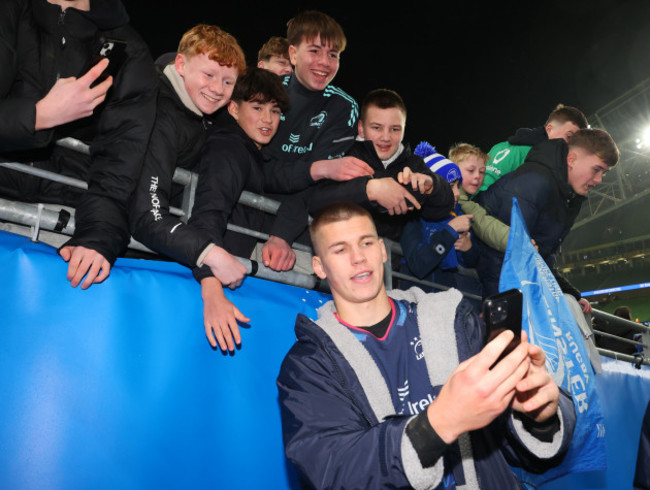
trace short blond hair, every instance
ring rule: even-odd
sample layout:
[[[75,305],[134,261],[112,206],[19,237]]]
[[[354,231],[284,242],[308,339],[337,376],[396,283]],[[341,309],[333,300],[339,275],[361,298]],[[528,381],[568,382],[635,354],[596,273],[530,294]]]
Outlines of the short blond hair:
[[[215,61],[222,65],[236,68],[239,75],[243,75],[246,71],[246,63],[245,56],[242,49],[234,37],[217,26],[203,24],[199,24],[187,31],[181,38],[177,51],[181,54],[187,57],[191,57],[201,54],[207,54],[210,60]]]
[[[470,156],[475,156],[487,162],[490,157],[477,146],[467,143],[462,142],[456,144],[450,148],[448,156],[451,161],[458,165],[461,162],[465,159]]]
[[[372,224],[376,231],[375,223],[369,211],[355,203],[344,201],[338,201],[330,204],[320,211],[309,226],[309,232],[315,256],[320,256],[321,252],[320,234],[319,233],[323,226],[333,223],[349,220],[356,217],[366,217]]]

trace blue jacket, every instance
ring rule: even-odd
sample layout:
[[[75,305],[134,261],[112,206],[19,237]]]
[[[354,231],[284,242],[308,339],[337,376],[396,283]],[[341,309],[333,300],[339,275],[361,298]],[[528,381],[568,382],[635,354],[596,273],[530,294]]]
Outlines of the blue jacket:
[[[408,222],[404,228],[400,241],[403,253],[401,268],[404,273],[444,286],[456,288],[464,292],[474,294],[480,297],[482,293],[481,283],[475,274],[475,270],[461,270],[467,268],[474,268],[478,263],[481,253],[481,246],[471,233],[472,246],[468,251],[462,252],[454,249],[454,244],[460,235],[447,223],[455,216],[449,215],[447,219],[436,222],[430,222],[419,219],[414,219]],[[414,284],[407,281],[400,281],[400,288],[408,288]],[[457,215],[464,214],[457,204],[455,210]],[[418,286],[427,291],[436,291],[432,288]],[[480,312],[480,303],[473,301],[475,306]]]
[[[396,414],[386,382],[367,351],[348,328],[339,323],[334,315],[334,305],[331,301],[320,309],[317,324],[300,314],[296,323],[297,341],[285,358],[278,379],[284,440],[287,457],[294,464],[304,486],[310,488],[434,488],[443,484],[444,471],[442,457],[425,467],[420,461],[420,455],[405,432],[407,425],[416,417]],[[501,489],[521,487],[507,464],[521,465],[530,471],[542,472],[559,461],[567,449],[573,432],[575,414],[571,398],[562,392],[559,413],[562,426],[549,443],[542,442],[524,430],[520,420],[506,412],[486,428],[463,435],[445,451],[458,454],[453,472],[457,482],[471,488]],[[418,319],[437,319],[436,329],[419,326],[421,343],[434,396],[460,362],[477,353],[483,345],[483,325],[456,289],[428,295],[415,287],[407,291],[390,291],[391,297],[417,303]]]

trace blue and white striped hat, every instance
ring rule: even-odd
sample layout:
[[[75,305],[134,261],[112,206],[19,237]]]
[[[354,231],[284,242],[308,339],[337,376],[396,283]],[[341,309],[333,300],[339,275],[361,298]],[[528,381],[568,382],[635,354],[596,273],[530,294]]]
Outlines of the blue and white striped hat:
[[[423,158],[430,170],[440,175],[450,183],[457,181],[462,184],[462,175],[458,166],[450,160],[437,152],[435,148],[427,142],[422,142],[414,149],[414,154]]]

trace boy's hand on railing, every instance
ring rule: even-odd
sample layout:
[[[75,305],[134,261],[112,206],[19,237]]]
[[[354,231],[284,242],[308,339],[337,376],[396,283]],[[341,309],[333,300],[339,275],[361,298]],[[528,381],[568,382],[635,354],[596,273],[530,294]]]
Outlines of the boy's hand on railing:
[[[241,285],[246,273],[246,267],[234,256],[229,253],[224,249],[218,246],[213,246],[204,259],[203,264],[209,266],[214,276],[225,286],[234,289]]]
[[[272,235],[262,248],[262,256],[263,264],[275,271],[287,271],[292,269],[295,263],[296,256],[290,245],[283,239]]]
[[[85,74],[79,78],[72,77],[59,79],[45,96],[36,103],[36,111],[35,130],[49,129],[66,123],[90,116],[96,107],[104,101],[108,90],[114,81],[111,76],[91,89],[90,86],[101,74],[108,65],[108,59],[103,59],[93,67]]]
[[[239,346],[241,343],[241,336],[239,330],[238,321],[244,323],[250,322],[250,319],[243,315],[240,311],[231,301],[226,298],[221,284],[215,277],[206,277],[201,282],[201,291],[204,304],[204,328],[207,339],[211,346],[216,349],[218,345],[222,351],[234,351],[235,345]]]
[[[65,246],[59,252],[64,261],[68,262],[68,267],[67,278],[71,283],[71,287],[77,287],[81,282],[81,288],[86,289],[93,284],[100,283],[109,276],[111,267],[109,262],[98,251],[81,246]]]

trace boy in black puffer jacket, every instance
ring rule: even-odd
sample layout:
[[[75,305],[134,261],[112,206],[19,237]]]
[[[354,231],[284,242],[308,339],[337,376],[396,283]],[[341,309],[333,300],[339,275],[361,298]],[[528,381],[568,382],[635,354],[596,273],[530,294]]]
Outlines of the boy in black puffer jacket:
[[[147,45],[130,25],[128,15],[120,0],[72,0],[12,0],[2,3],[0,14],[0,59],[10,58],[0,77],[0,115],[10,114],[9,118],[2,117],[0,132],[0,152],[15,152],[3,156],[14,161],[31,162],[37,167],[86,181],[89,185],[86,191],[5,169],[0,170],[1,194],[5,197],[26,201],[55,203],[76,207],[74,236],[58,251],[69,264],[67,276],[72,286],[86,288],[107,278],[114,260],[127,248],[130,237],[128,225],[128,202],[137,181],[154,118],[157,81],[153,63]],[[94,58],[106,45],[125,45],[125,58],[115,74],[97,85],[92,85],[109,63],[105,59],[91,68]],[[90,145],[90,156],[52,144],[64,137],[72,137]]]

